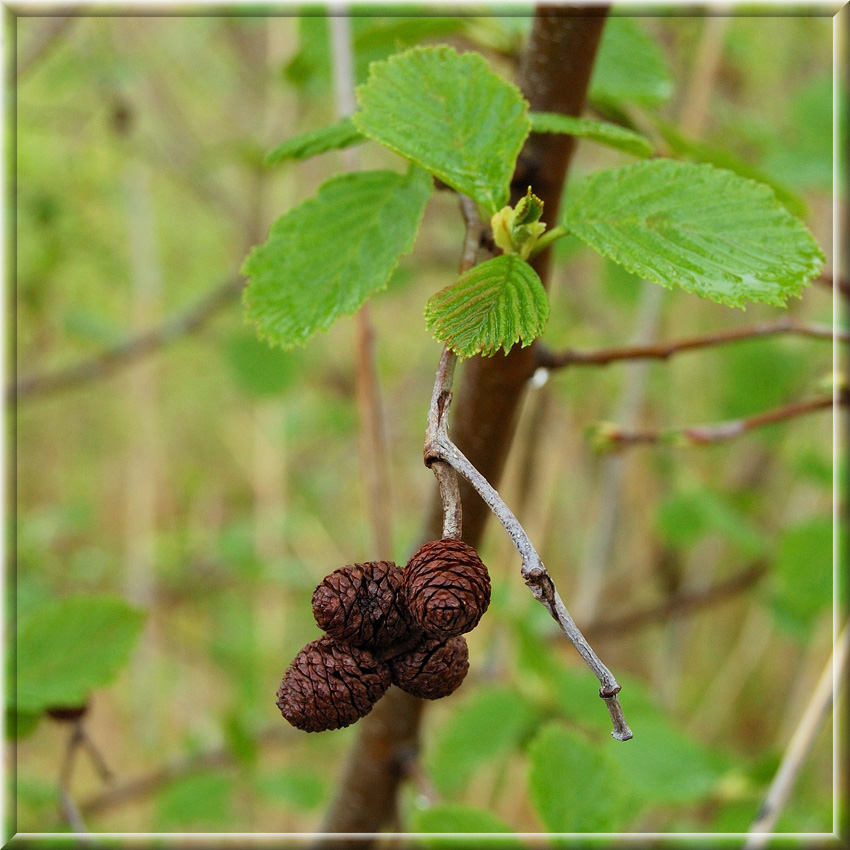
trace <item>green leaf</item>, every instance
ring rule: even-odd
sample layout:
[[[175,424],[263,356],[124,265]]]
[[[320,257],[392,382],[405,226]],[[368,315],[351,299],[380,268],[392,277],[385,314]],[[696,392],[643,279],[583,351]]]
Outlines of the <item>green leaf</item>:
[[[533,706],[514,690],[493,687],[479,689],[456,709],[444,726],[437,730],[425,760],[429,773],[437,788],[446,796],[454,797],[465,788],[475,772],[485,763],[505,755],[518,744],[538,714]]]
[[[276,806],[283,806],[298,811],[311,811],[317,809],[324,801],[328,784],[322,772],[291,768],[278,768],[273,772],[266,773],[255,781],[255,788],[262,797]]]
[[[462,358],[479,353],[492,356],[500,347],[507,353],[518,340],[525,347],[543,332],[549,313],[549,305],[546,293],[537,274],[529,264],[515,255],[501,255],[472,268],[451,285],[436,293],[428,302],[425,309],[426,323],[437,339],[444,342]]]
[[[470,197],[493,213],[508,201],[510,182],[517,156],[530,129],[526,102],[517,88],[492,72],[484,58],[474,52],[460,55],[451,47],[440,46],[413,49],[372,65],[368,82],[356,90],[361,109],[353,117],[355,125],[367,136],[425,168],[453,188]]]
[[[658,507],[657,524],[660,535],[667,543],[675,547],[688,548],[708,533],[721,535],[744,556],[753,557],[763,554],[768,546],[765,536],[749,522],[744,512],[735,508],[726,500],[706,489],[699,489],[689,492],[675,493],[664,500]]]
[[[808,635],[814,620],[830,610],[833,587],[833,526],[831,517],[819,516],[786,530],[779,543],[773,578],[772,605],[779,622],[788,629],[802,636]]]
[[[265,243],[255,248],[244,263],[242,272],[251,279],[244,296],[247,318],[256,324],[260,337],[286,348],[307,341],[317,330],[326,330],[339,316],[354,313],[374,292],[384,289],[400,258],[411,250],[427,202],[433,190],[433,182],[427,173],[413,166],[406,176],[390,171],[357,172],[336,177],[322,185],[317,194],[276,220]]]
[[[773,178],[763,170],[741,159],[727,149],[713,146],[700,141],[691,140],[682,135],[673,123],[657,116],[653,119],[656,127],[673,152],[677,157],[697,162],[707,163],[733,172],[742,177],[758,181],[767,185],[774,190],[777,198],[791,214],[802,217],[807,211],[805,202],[781,183]]]
[[[219,828],[232,827],[232,799],[235,788],[233,776],[218,772],[183,778],[166,787],[158,796],[155,820],[158,831],[199,831],[212,832]]]
[[[106,596],[94,597],[73,597],[44,604],[19,621],[17,640],[17,710],[26,713],[36,713],[52,706],[76,707],[85,703],[91,691],[112,681],[129,656],[143,624],[144,614],[118,598]]]
[[[562,223],[578,238],[635,274],[665,286],[679,285],[685,290],[731,306],[743,306],[746,300],[784,306],[787,297],[796,296],[823,265],[823,255],[806,227],[779,204],[770,188],[712,166],[653,159],[622,168],[593,173],[571,191]]]
[[[532,132],[565,134],[585,138],[642,158],[652,156],[653,148],[650,142],[645,136],[628,129],[612,123],[548,112],[529,112]]]
[[[672,79],[664,54],[656,43],[634,19],[625,17],[610,17],[605,25],[589,89],[589,100],[604,105],[636,104],[647,107],[657,106],[669,99],[673,91]]]
[[[263,164],[270,166],[286,160],[303,160],[324,152],[349,147],[365,141],[365,137],[355,128],[350,118],[345,118],[338,122],[315,130],[303,133],[288,140],[268,153]]]
[[[594,746],[580,734],[561,723],[550,723],[542,729],[529,746],[528,755],[530,764],[529,787],[533,804],[547,832],[619,832],[627,825],[630,809],[627,788],[619,767],[600,746]],[[611,744],[620,747],[628,747],[632,742]]]
[[[619,764],[622,776],[631,787],[635,796],[651,803],[661,804],[694,802],[706,797],[716,788],[721,776],[707,749],[692,736],[680,731],[670,720],[642,718],[637,714],[630,714],[626,697],[623,704],[630,723],[637,731],[634,738],[625,745],[611,748],[608,754],[612,762]]]
[[[238,386],[249,395],[259,397],[280,395],[297,379],[302,363],[296,352],[285,352],[277,348],[272,348],[266,343],[258,339],[255,333],[247,331],[233,336],[227,342],[224,349],[228,364]]]
[[[418,840],[423,846],[437,850],[444,848],[477,848],[482,846],[480,839],[464,839],[457,836],[468,833],[509,833],[513,830],[489,811],[461,805],[440,804],[424,810],[414,810],[411,815],[411,831],[422,834]],[[505,838],[500,840],[487,839],[485,847],[508,850],[519,850],[525,846],[518,838]],[[432,837],[427,833],[453,833],[458,835],[442,838]]]

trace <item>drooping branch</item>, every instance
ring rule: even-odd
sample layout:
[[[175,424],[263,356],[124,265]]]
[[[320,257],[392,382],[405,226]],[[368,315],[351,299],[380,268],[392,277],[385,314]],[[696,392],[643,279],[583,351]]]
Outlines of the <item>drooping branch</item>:
[[[632,345],[590,350],[568,349],[556,352],[542,345],[537,347],[537,367],[553,370],[571,366],[604,366],[614,362],[650,359],[664,360],[681,353],[745,340],[778,335],[794,335],[827,340],[835,340],[846,343],[850,340],[850,331],[836,330],[825,324],[799,322],[789,317],[784,317],[777,320],[761,322],[736,328],[729,328],[683,339],[664,342],[660,341],[642,345]]]
[[[631,739],[632,733],[627,724],[617,697],[620,687],[613,675],[597,656],[576,625],[559,595],[552,580],[526,532],[513,513],[486,479],[451,441],[448,434],[448,417],[451,405],[451,382],[456,356],[446,347],[443,351],[436,377],[429,414],[425,453],[425,465],[448,464],[469,482],[506,530],[522,559],[522,576],[537,600],[541,602],[562,629],[600,681],[600,695],[605,701],[614,725],[612,735],[615,739],[623,741]]]
[[[785,421],[833,407],[833,395],[824,395],[807,400],[790,403],[749,417],[702,425],[663,430],[633,431],[619,428],[616,424],[607,423],[597,426],[593,438],[599,450],[618,450],[638,445],[664,444],[678,446],[701,446],[729,441],[761,427]],[[850,401],[850,393],[844,389],[838,396],[838,406],[847,406]]]
[[[109,376],[139,359],[160,349],[184,337],[199,332],[219,310],[234,300],[242,290],[245,281],[240,276],[225,281],[202,297],[191,307],[184,312],[171,317],[158,326],[126,340],[113,347],[69,367],[21,378],[15,385],[7,388],[6,395],[8,402],[13,403],[27,400],[80,386],[91,381]]]

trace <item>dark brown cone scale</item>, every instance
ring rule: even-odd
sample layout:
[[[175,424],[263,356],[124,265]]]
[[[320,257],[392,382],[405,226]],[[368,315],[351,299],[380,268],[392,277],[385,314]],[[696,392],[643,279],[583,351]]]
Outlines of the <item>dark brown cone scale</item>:
[[[286,672],[277,693],[277,704],[283,716],[294,726],[308,732],[322,731],[346,727],[367,714],[391,684],[389,666],[376,660],[369,651],[339,644],[329,637],[324,637],[307,645],[299,652]]]
[[[476,626],[487,609],[490,599],[490,582],[487,569],[471,546],[457,539],[446,538],[423,545],[412,557],[403,573],[403,592],[407,607],[414,621],[429,634],[443,639],[469,632]]]
[[[390,667],[392,682],[407,693],[425,699],[440,699],[451,694],[460,686],[468,671],[468,647],[464,637],[456,636],[446,641],[438,638],[427,639],[410,653],[398,656],[390,661]]]
[[[325,577],[314,592],[312,600],[314,616],[319,627],[330,636],[343,643],[373,649],[388,647],[405,637],[409,630],[409,618],[399,596],[402,582],[402,571],[394,562],[378,561],[351,565],[337,570]]]

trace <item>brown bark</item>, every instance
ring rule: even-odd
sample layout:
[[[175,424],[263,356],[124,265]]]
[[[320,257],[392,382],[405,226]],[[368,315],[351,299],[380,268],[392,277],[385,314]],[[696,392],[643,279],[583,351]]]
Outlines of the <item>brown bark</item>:
[[[359,736],[342,770],[336,796],[319,830],[325,833],[352,833],[377,832],[396,815],[396,794],[406,766],[416,754],[423,702],[393,687],[360,724]],[[529,43],[520,66],[520,86],[532,109],[579,115],[583,107],[594,60],[607,13],[605,8],[538,7]],[[524,388],[535,367],[533,346],[523,349],[516,347],[507,355],[467,360],[456,402],[452,433],[456,444],[491,483],[497,487],[507,457]],[[513,183],[512,203],[524,194],[529,184],[545,204],[544,220],[552,224],[557,218],[562,188],[574,145],[572,136],[532,134],[521,152]],[[474,546],[480,544],[489,510],[466,482],[461,483],[464,540]],[[442,505],[436,496],[427,525],[426,539],[440,538],[442,528]],[[364,847],[369,841],[326,837],[317,843],[326,848]],[[536,257],[533,263],[545,286],[548,280],[549,250]]]

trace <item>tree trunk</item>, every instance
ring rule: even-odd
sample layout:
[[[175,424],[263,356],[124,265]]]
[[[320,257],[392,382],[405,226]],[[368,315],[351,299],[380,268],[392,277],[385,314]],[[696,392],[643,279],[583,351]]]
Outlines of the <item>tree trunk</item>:
[[[396,794],[406,767],[418,753],[418,737],[424,702],[392,687],[360,725],[360,734],[341,772],[336,795],[319,829],[323,833],[376,833],[396,818]],[[538,7],[529,42],[520,66],[519,84],[532,109],[578,116],[583,109],[594,60],[607,13],[607,7]],[[527,348],[514,347],[507,356],[476,357],[466,361],[455,403],[452,432],[455,443],[491,483],[497,487],[508,453],[524,388],[534,369],[533,345]],[[544,220],[553,226],[557,218],[563,184],[574,146],[573,136],[532,133],[520,154],[512,186],[512,204],[524,195],[529,184],[545,204]],[[477,494],[462,479],[463,539],[475,547],[480,543],[489,511]],[[442,517],[439,497],[435,497],[427,524],[426,540],[441,537]],[[365,847],[370,843],[362,839],[322,838],[316,843],[324,848]],[[549,273],[549,250],[542,252],[532,263],[546,287]]]

